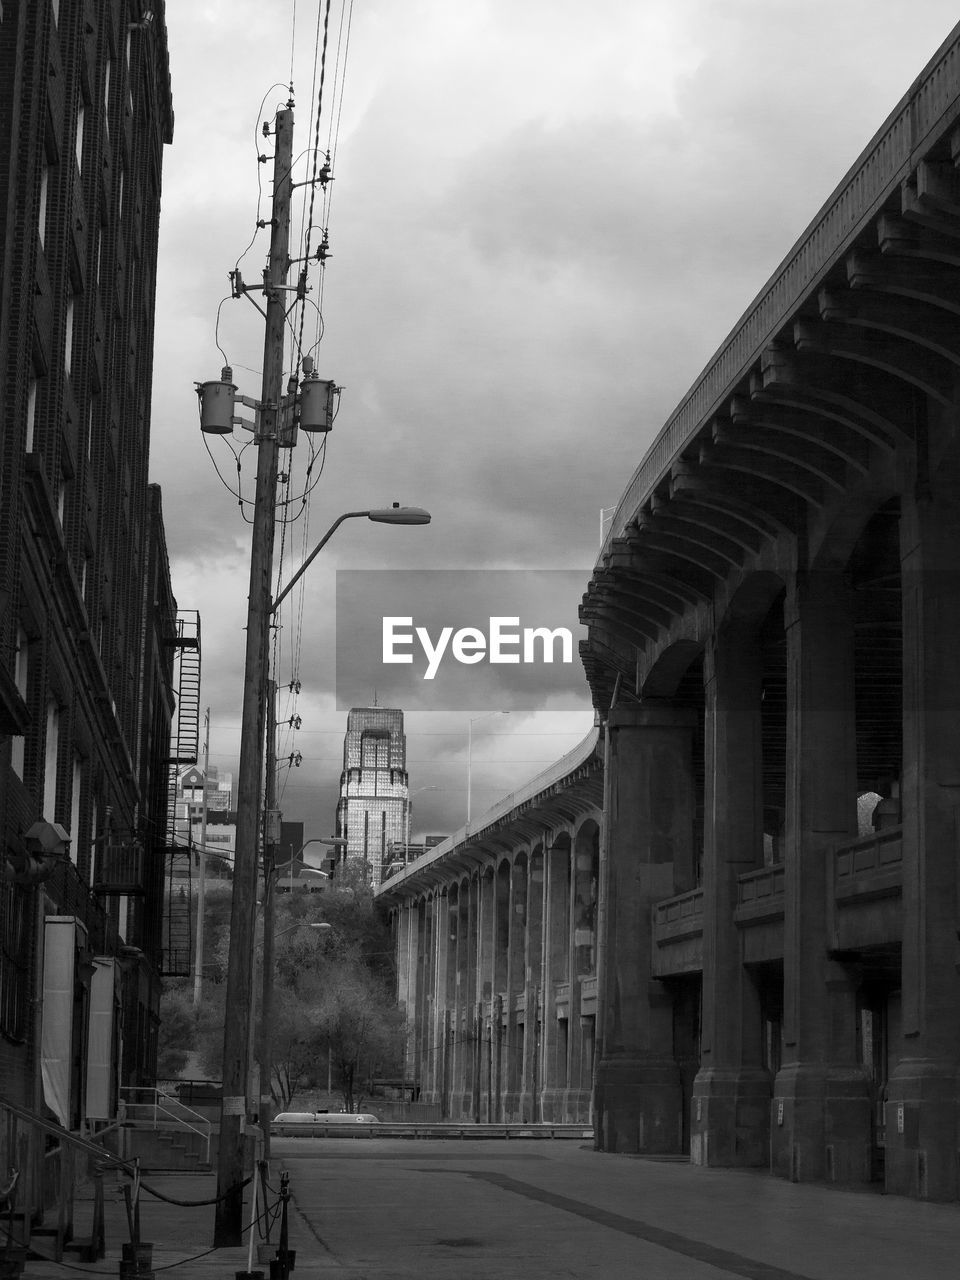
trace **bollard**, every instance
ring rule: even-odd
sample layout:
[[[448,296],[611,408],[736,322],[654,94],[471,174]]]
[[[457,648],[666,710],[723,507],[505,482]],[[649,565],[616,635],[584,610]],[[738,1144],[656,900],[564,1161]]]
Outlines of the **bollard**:
[[[153,1275],[152,1264],[153,1243],[139,1242],[136,1243],[123,1243],[121,1247],[121,1259],[119,1265],[119,1272],[120,1280],[152,1280]]]
[[[293,1263],[288,1245],[288,1213],[289,1191],[289,1175],[284,1171],[281,1175],[281,1184],[280,1188],[281,1206],[280,1240],[277,1257],[277,1272],[275,1276],[271,1267],[271,1280],[288,1280]]]

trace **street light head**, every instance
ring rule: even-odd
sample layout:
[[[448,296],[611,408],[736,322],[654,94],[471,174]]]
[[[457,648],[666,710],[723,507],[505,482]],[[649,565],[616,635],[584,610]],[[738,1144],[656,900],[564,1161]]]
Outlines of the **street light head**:
[[[370,521],[399,525],[422,525],[430,523],[431,519],[430,513],[424,509],[416,507],[402,507],[398,503],[389,508],[370,510],[367,514]]]

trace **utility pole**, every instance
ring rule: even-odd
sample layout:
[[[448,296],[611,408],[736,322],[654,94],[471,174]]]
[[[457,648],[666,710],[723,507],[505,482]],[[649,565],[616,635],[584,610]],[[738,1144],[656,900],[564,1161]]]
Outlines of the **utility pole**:
[[[276,115],[270,255],[264,276],[265,326],[262,390],[255,437],[259,449],[252,538],[238,780],[236,845],[233,882],[222,1074],[223,1092],[220,1128],[214,1247],[236,1247],[242,1243],[244,1145],[253,987],[251,957],[253,948],[258,864],[260,793],[263,773],[264,709],[269,644],[275,515],[286,310],[284,287],[288,268],[293,126],[292,103]]]
[[[264,836],[263,873],[263,924],[261,1026],[258,1050],[259,1074],[259,1113],[263,1142],[263,1159],[268,1162],[271,1156],[270,1143],[272,1112],[272,1097],[271,1086],[273,1046],[274,944],[275,935],[276,855],[280,837],[276,777],[276,683],[272,680],[267,681],[267,723],[265,805],[267,815]]]
[[[208,812],[207,803],[207,792],[209,765],[209,747],[210,711],[209,707],[205,710],[204,723],[205,728],[203,758],[203,800],[199,852],[198,897],[196,927],[196,936],[193,1005],[194,1013],[198,1010],[201,1002],[202,992],[205,909],[205,862]]]

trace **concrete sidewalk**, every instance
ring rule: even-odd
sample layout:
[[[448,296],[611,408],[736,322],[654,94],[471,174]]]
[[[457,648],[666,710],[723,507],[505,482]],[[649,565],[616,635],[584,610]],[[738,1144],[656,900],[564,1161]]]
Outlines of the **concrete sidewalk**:
[[[215,1214],[216,1174],[144,1174],[140,1200],[140,1241],[152,1243],[152,1269],[155,1274],[191,1280],[234,1280],[236,1273],[251,1270],[248,1246],[252,1205],[252,1183],[244,1190],[244,1241],[241,1248],[212,1248]],[[124,1243],[129,1243],[130,1237],[126,1206],[122,1190],[123,1180],[104,1179],[105,1257],[86,1265],[68,1250],[60,1264],[54,1260],[54,1242],[49,1237],[35,1236],[32,1251],[46,1256],[28,1259],[24,1273],[25,1280],[67,1280],[78,1272],[90,1276],[119,1277]],[[269,1184],[269,1244],[265,1214],[253,1229],[252,1269],[270,1278],[269,1256],[275,1256],[280,1236],[279,1199],[279,1163],[275,1162]],[[311,1265],[311,1251],[316,1252],[316,1244],[291,1199],[288,1211],[288,1248],[296,1250],[296,1266],[316,1275],[317,1267]],[[74,1236],[79,1239],[87,1234],[93,1211],[93,1187],[89,1183],[79,1191],[75,1206]]]
[[[282,1169],[290,1172],[289,1245],[297,1251],[293,1280],[730,1280],[945,1280],[960,1273],[960,1206],[923,1203],[896,1197],[786,1182],[763,1173],[694,1168],[684,1161],[605,1155],[570,1140],[388,1139],[366,1137],[361,1141],[345,1138],[280,1138],[273,1143],[271,1204],[275,1204]],[[248,1248],[212,1249],[214,1205],[194,1202],[214,1199],[215,1175],[147,1175],[141,1202],[142,1239],[153,1242],[153,1273],[185,1280],[231,1280],[248,1269]],[[26,1280],[68,1280],[72,1274],[119,1276],[122,1244],[130,1238],[119,1186],[106,1188],[107,1257],[86,1267],[68,1255],[62,1265],[36,1260],[27,1263]],[[254,1247],[252,1269],[271,1274]],[[244,1221],[250,1217],[249,1187]],[[275,1253],[277,1225],[270,1232]]]
[[[960,1274],[960,1207],[784,1181],[765,1173],[697,1168],[684,1161],[603,1154],[573,1141],[311,1141],[276,1141],[273,1154],[286,1159],[299,1207],[323,1249],[320,1276],[348,1280],[730,1280],[941,1280]],[[296,1280],[307,1280],[298,1263]]]

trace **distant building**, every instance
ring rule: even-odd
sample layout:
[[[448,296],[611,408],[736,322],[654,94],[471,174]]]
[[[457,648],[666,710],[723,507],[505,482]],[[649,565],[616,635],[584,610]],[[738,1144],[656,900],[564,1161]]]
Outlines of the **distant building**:
[[[447,837],[441,834],[425,835],[421,842],[407,844],[403,841],[392,841],[388,848],[387,859],[381,881],[385,880],[401,871],[407,864],[414,861],[430,850],[444,841]],[[412,810],[412,801],[409,806]]]
[[[372,884],[377,887],[382,880],[390,846],[405,839],[409,797],[403,712],[391,707],[352,708],[348,714],[337,816],[336,835],[348,841],[340,856],[345,863],[364,866]]]
[[[208,853],[221,854],[226,851],[232,861],[235,844],[235,823],[231,811],[233,807],[232,773],[219,773],[217,766],[208,765],[205,778],[201,765],[191,765],[179,771],[175,804],[175,841],[198,852],[203,845]]]

